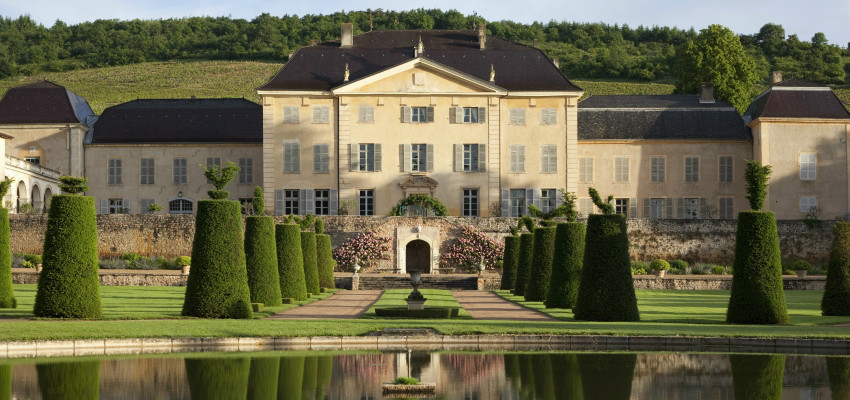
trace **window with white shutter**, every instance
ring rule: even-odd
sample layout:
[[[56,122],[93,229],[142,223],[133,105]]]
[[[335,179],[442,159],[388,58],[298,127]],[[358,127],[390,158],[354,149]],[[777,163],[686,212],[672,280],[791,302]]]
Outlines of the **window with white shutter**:
[[[153,211],[149,211],[148,208],[150,205],[155,204],[155,200],[153,199],[141,199],[140,202],[140,213],[143,214],[151,214],[155,213]]]
[[[817,207],[817,200],[816,196],[800,196],[800,213],[809,213],[812,209]]]
[[[358,109],[358,123],[374,123],[374,107],[367,105],[360,105]]]
[[[557,145],[549,144],[551,145],[541,145],[541,173],[557,173]]]
[[[187,184],[187,158],[173,158],[173,184]]]
[[[541,108],[541,114],[540,125],[552,125],[557,124],[557,110],[554,108]]]
[[[108,158],[108,185],[123,185],[122,163],[122,159]]]
[[[579,212],[581,217],[587,218],[591,214],[595,213],[595,206],[593,203],[591,198],[579,198]]]
[[[661,183],[665,182],[666,176],[666,161],[665,157],[661,156],[652,156],[651,159],[651,169],[650,173],[651,177],[651,182],[656,183]]]
[[[330,123],[330,106],[313,106],[313,123]]]
[[[140,161],[140,184],[145,185],[151,185],[155,184],[155,158],[141,158]]]
[[[629,182],[629,157],[615,157],[614,162],[614,181],[620,183]]]
[[[510,172],[517,173],[525,173],[525,145],[517,144],[511,144],[510,147]]]
[[[800,180],[808,181],[812,181],[816,179],[816,153],[800,153],[799,157],[800,173]]]
[[[283,106],[283,124],[300,124],[300,106]]]
[[[593,158],[583,157],[579,159],[579,178],[580,182],[585,183],[589,183],[593,182]]]
[[[238,173],[238,183],[243,184],[253,184],[253,158],[239,158],[238,165],[240,169]]]
[[[523,108],[510,108],[509,113],[509,125],[526,125],[525,113],[527,111]]]
[[[284,173],[291,173],[295,174],[300,173],[300,142],[296,140],[288,140],[283,143],[284,151]]]
[[[735,219],[734,210],[734,199],[731,197],[720,197],[718,203],[718,210],[720,219]]]
[[[315,173],[324,174],[329,173],[330,168],[329,161],[330,156],[329,149],[330,144],[313,144],[313,172]]]
[[[732,156],[720,156],[719,159],[719,181],[722,183],[729,183],[733,182],[734,161]]]
[[[685,182],[694,183],[699,182],[699,157],[685,157]]]

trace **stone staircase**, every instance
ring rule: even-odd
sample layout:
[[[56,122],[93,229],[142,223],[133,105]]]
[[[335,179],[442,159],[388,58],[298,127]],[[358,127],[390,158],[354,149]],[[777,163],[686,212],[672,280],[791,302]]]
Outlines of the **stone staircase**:
[[[477,275],[458,274],[442,275],[429,275],[425,274],[421,276],[422,285],[419,288],[434,289],[461,290],[478,290]],[[359,279],[359,290],[412,289],[409,275],[405,274],[362,274]]]

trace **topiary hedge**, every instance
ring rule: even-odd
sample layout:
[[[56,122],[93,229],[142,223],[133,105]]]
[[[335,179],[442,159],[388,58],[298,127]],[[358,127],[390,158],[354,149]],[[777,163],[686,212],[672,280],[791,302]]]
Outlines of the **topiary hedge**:
[[[302,301],[307,299],[307,288],[305,278],[305,272],[303,262],[300,225],[295,224],[277,224],[275,230],[279,276],[280,276],[281,294],[283,298],[292,298],[297,301]]]
[[[278,381],[279,375],[280,361],[280,357],[253,357],[250,361],[250,371],[248,381],[247,399],[258,400],[277,400]]]
[[[553,258],[552,272],[550,281],[548,294],[545,303],[546,308],[572,308],[576,303],[581,275],[585,243],[585,227],[584,223],[570,222],[557,225],[555,237],[555,250]]]
[[[10,243],[10,226],[7,208],[0,207],[0,308],[15,308],[17,304],[12,284],[11,267],[12,257]]]
[[[640,319],[630,266],[629,247],[625,216],[617,214],[593,214],[588,217],[583,265],[577,301],[573,311],[576,319],[596,321],[636,321]]]
[[[730,358],[734,395],[734,399],[755,400],[778,400],[782,398],[783,375],[786,357],[785,355],[766,355],[730,354]]]
[[[505,290],[509,290],[514,289],[516,281],[516,276],[519,257],[520,236],[506,236],[504,239],[504,248],[503,271],[500,289]]]
[[[783,288],[780,249],[776,222],[773,212],[745,211],[738,214],[735,254],[731,292],[727,313],[727,322],[745,324],[785,324],[789,322]]]
[[[44,243],[43,268],[39,278],[33,313],[40,317],[82,318],[101,318],[101,302],[99,294],[97,231],[94,202],[92,197],[69,194],[53,195],[49,211]]]
[[[514,291],[514,295],[521,296],[525,295],[528,283],[533,255],[534,234],[526,232],[520,235],[520,240],[518,260],[515,284]]]
[[[827,316],[850,316],[850,223],[841,221],[835,224],[833,228],[833,239],[831,248],[825,288],[821,303],[822,315]]]
[[[94,400],[99,399],[99,390],[100,384],[99,380],[100,360],[93,361],[53,362],[36,365],[38,377],[38,386],[43,399],[61,400],[65,399],[72,400]]]
[[[332,252],[331,240],[330,235],[324,234],[316,234],[316,259],[318,272],[319,284],[320,288],[326,288],[330,289],[335,287],[334,274],[334,262]],[[322,220],[317,220],[318,222]]]
[[[185,358],[185,365],[186,375],[192,399],[243,399],[247,398],[250,369],[251,364],[248,358],[225,357],[227,358]]]
[[[281,305],[281,298],[276,246],[275,244],[274,221],[273,217],[267,216],[248,216],[246,220],[246,226],[244,244],[250,300],[254,303],[263,303],[267,306],[274,306]]]
[[[535,228],[533,233],[534,241],[532,252],[533,256],[529,276],[528,285],[525,292],[525,299],[528,301],[546,301],[551,274],[553,254],[554,254],[554,243],[556,231],[555,227],[543,227],[541,228]]]
[[[317,266],[317,249],[315,232],[301,232],[301,239],[303,263],[305,278],[305,284],[308,292],[314,294],[320,294],[319,276]]]
[[[240,202],[228,200],[199,200],[198,204],[191,258],[192,266],[188,279],[183,307],[182,315],[203,318],[253,318],[249,288],[244,245],[242,239],[241,231],[242,225]]]

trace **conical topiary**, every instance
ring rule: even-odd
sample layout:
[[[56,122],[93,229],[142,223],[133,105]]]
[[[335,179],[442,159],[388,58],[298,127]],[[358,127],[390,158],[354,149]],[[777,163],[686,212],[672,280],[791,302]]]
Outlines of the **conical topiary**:
[[[296,224],[278,224],[275,229],[278,258],[278,266],[280,278],[281,294],[283,298],[291,298],[297,301],[307,300],[307,290],[304,271],[301,241],[301,233],[300,226]]]
[[[542,301],[546,300],[551,274],[552,260],[554,252],[554,244],[556,229],[553,227],[534,228],[534,234],[533,255],[527,288],[525,295],[526,301]]]
[[[41,317],[82,318],[101,318],[101,303],[99,293],[97,234],[94,200],[91,196],[81,196],[77,194],[86,190],[85,178],[69,177],[61,177],[63,190],[68,194],[52,196],[45,236],[42,271],[39,277],[38,286],[34,307],[34,315]]]
[[[552,273],[547,298],[545,302],[546,308],[572,308],[576,303],[581,276],[581,270],[583,261],[585,242],[585,224],[577,222],[557,224],[555,239],[555,253],[553,257]]]
[[[850,223],[842,221],[835,224],[833,228],[833,238],[831,248],[825,288],[821,303],[822,315],[827,316],[850,316]]]
[[[245,240],[244,242],[247,272],[251,303],[262,303],[267,306],[276,306],[281,304],[281,298],[276,246],[275,247],[274,219],[270,216],[248,216],[246,220]]]
[[[319,278],[317,266],[317,256],[316,237],[315,232],[308,231],[306,232],[301,232],[301,239],[303,263],[305,278],[305,284],[308,292],[314,294],[320,294]]]
[[[12,284],[11,267],[11,258],[12,260],[10,241],[10,228],[8,212],[6,208],[0,207],[0,308],[15,308],[17,304]],[[12,182],[11,178],[6,180],[0,181],[0,199],[4,198]]]
[[[514,295],[521,296],[525,295],[530,273],[531,264],[533,261],[533,253],[534,237],[533,233],[528,232],[520,235],[520,240],[518,260],[515,286],[514,289]]]
[[[514,289],[516,281],[516,276],[519,257],[520,236],[506,236],[504,239],[505,247],[503,259],[503,271],[500,289],[505,290],[509,290]]]
[[[335,287],[334,274],[334,262],[332,252],[331,239],[329,235],[316,233],[317,265],[319,276],[319,282],[320,288],[325,288],[330,289]]]

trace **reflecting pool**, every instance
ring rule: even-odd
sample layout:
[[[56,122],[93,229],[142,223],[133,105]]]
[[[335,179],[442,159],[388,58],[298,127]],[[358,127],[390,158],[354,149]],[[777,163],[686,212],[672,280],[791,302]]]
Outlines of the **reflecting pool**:
[[[0,399],[382,399],[382,385],[400,376],[411,376],[437,385],[436,399],[789,399],[850,399],[850,357],[770,354],[557,352],[437,352],[415,351],[353,352],[290,351],[250,353],[197,353],[96,358],[0,359]]]

